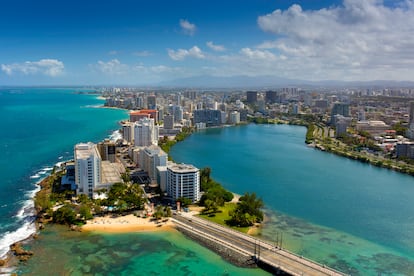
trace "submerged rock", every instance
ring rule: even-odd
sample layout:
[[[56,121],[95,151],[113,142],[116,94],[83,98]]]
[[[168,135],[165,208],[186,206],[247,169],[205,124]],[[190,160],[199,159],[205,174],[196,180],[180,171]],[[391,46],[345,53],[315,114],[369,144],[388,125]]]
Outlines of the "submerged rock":
[[[12,244],[10,247],[11,252],[17,257],[19,261],[26,261],[34,254],[32,253],[34,252],[23,249],[22,244],[19,242]]]

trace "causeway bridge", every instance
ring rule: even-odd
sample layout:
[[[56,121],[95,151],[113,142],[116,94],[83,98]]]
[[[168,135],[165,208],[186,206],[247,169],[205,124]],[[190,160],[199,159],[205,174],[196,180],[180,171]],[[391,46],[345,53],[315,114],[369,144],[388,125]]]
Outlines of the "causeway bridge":
[[[207,240],[218,243],[222,246],[226,247],[242,255],[254,258],[260,267],[264,267],[269,271],[275,273],[279,272],[292,275],[328,275],[332,276],[347,275],[338,271],[297,255],[275,246],[270,243],[220,225],[186,213],[173,214],[173,220],[178,226],[186,230]]]

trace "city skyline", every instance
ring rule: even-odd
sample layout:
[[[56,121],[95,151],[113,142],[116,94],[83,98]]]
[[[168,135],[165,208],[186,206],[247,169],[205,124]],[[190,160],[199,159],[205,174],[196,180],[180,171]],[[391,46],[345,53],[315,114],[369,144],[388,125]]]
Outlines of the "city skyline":
[[[414,66],[414,35],[414,1],[347,0],[341,1],[295,1],[267,0],[238,2],[234,1],[114,1],[62,2],[46,1],[36,2],[20,0],[4,4],[0,17],[0,85],[156,85],[173,82],[178,79],[197,78],[201,85],[217,77],[281,78],[314,81],[328,80],[351,81],[391,80],[410,81]]]

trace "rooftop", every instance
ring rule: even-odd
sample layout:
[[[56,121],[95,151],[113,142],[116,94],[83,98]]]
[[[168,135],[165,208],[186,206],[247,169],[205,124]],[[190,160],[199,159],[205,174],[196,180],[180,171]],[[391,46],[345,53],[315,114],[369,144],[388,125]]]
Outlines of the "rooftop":
[[[174,163],[170,164],[170,162],[167,167],[168,167],[169,170],[179,173],[196,172],[200,170],[192,165],[182,164],[178,164]]]

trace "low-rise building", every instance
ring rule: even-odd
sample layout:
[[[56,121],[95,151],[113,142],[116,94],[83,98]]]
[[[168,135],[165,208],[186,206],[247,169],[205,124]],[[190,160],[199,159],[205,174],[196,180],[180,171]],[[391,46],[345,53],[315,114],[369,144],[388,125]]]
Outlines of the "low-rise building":
[[[414,142],[398,142],[396,145],[395,149],[396,151],[396,156],[399,157],[404,157],[412,159],[414,159]]]
[[[387,129],[388,131],[391,127],[384,122],[382,121],[376,121],[372,120],[370,121],[361,121],[357,122],[356,127],[357,130],[360,131],[365,131],[374,136],[377,135],[385,134]]]

